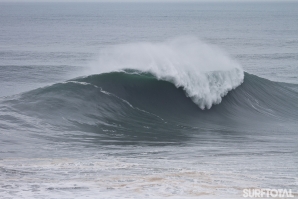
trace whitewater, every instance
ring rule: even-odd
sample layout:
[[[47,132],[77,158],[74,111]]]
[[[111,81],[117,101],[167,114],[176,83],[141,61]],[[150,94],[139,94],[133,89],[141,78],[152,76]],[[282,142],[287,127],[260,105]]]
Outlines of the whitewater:
[[[181,37],[159,43],[138,43],[118,45],[105,49],[101,50],[98,61],[93,66],[93,73],[104,73],[126,69],[132,69],[153,74],[157,79],[169,81],[173,83],[178,87],[182,87],[186,91],[186,95],[192,99],[201,109],[207,108],[211,108],[212,104],[218,104],[227,93],[241,84],[244,77],[244,73],[240,65],[217,47],[205,43],[194,37]]]

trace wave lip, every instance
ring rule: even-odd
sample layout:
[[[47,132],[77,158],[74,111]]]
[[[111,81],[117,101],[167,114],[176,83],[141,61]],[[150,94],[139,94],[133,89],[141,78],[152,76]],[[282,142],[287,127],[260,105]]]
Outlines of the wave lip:
[[[175,84],[176,87],[182,87],[185,91],[187,96],[202,109],[209,108],[214,104],[218,104],[227,93],[241,84],[244,78],[244,73],[241,66],[227,55],[221,50],[215,46],[207,44],[194,37],[180,37],[168,41],[157,43],[151,43],[147,42],[118,45],[104,49],[100,52],[98,61],[92,69],[92,73],[107,73],[115,71],[126,71],[124,69],[131,69],[143,72],[147,72],[153,74],[157,79],[169,81]]]

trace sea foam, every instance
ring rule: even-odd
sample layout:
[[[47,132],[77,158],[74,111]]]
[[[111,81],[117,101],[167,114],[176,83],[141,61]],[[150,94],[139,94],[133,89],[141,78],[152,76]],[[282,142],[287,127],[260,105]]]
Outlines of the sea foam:
[[[145,42],[116,45],[102,49],[99,54],[98,60],[92,64],[91,69],[92,73],[106,73],[114,71],[120,71],[124,69],[132,69],[152,73],[157,79],[169,81],[176,85],[176,87],[182,87],[185,91],[187,96],[191,98],[201,109],[210,108],[214,104],[219,104],[224,96],[231,90],[237,87],[243,82],[244,74],[242,67],[219,48],[213,45],[207,44],[195,37],[180,37],[162,42]]]

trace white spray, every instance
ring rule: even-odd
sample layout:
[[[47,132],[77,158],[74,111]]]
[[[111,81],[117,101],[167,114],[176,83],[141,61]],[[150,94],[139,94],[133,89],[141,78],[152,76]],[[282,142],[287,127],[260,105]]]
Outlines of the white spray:
[[[178,87],[183,87],[188,97],[202,109],[207,108],[211,108],[212,104],[218,104],[227,93],[241,84],[244,78],[244,73],[240,65],[232,59],[221,50],[215,46],[207,44],[194,37],[181,37],[159,43],[152,43],[146,42],[117,45],[101,50],[98,61],[92,66],[92,73],[105,73],[115,71],[120,71],[124,69],[133,69],[152,73],[158,79],[169,81],[173,83]]]

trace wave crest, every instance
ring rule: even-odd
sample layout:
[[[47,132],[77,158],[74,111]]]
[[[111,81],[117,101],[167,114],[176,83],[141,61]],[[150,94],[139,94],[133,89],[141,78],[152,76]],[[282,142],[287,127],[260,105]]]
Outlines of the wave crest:
[[[182,87],[185,91],[187,96],[191,98],[201,109],[210,108],[214,104],[218,104],[227,93],[241,84],[244,78],[244,73],[241,66],[237,62],[233,60],[221,50],[215,46],[207,44],[194,37],[181,37],[158,43],[152,43],[146,42],[117,45],[101,50],[98,61],[92,66],[92,73],[105,73],[115,71],[123,71],[123,69],[132,69],[153,74],[157,79],[169,81],[173,83],[178,87]]]

